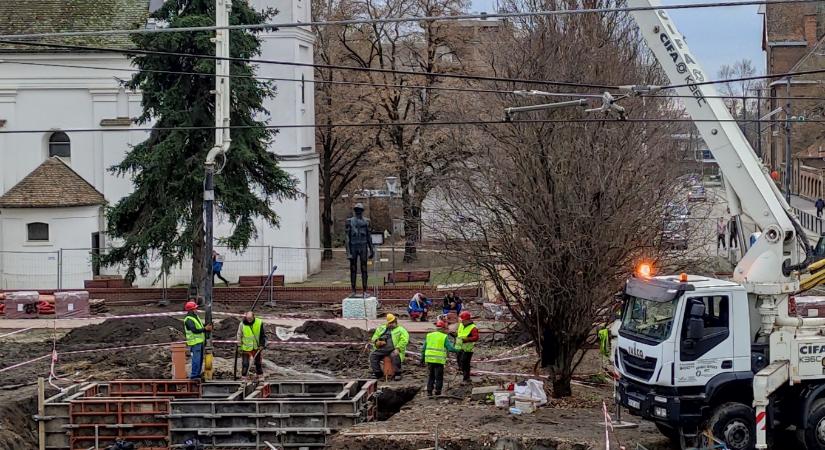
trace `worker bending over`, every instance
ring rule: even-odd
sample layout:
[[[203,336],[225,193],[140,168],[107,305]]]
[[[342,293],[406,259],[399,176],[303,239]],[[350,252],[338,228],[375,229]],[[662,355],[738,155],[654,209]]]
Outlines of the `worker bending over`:
[[[266,335],[261,318],[256,318],[253,311],[246,312],[237,332],[237,339],[242,358],[242,376],[246,377],[250,367],[250,359],[254,359],[255,369],[255,380],[263,376],[262,357],[262,352],[266,344]]]
[[[463,375],[463,383],[468,383],[472,380],[470,379],[471,361],[475,344],[479,339],[479,332],[476,326],[473,322],[470,312],[465,310],[461,312],[459,316],[460,322],[457,329],[456,336],[456,346],[459,350],[457,360]]]
[[[406,349],[409,342],[409,335],[408,331],[398,324],[397,318],[392,314],[387,314],[386,319],[386,323],[379,326],[375,331],[371,339],[372,349],[370,356],[370,364],[373,375],[377,380],[383,377],[382,362],[385,356],[390,356],[395,373],[394,379],[397,381],[401,379],[401,363],[405,360]]]
[[[197,379],[201,378],[203,363],[205,336],[205,332],[212,331],[212,325],[208,324],[204,326],[197,314],[197,302],[190,300],[185,304],[184,309],[188,312],[183,320],[186,343],[190,353],[191,361],[190,379]]]
[[[448,323],[444,321],[440,320],[436,322],[436,330],[427,334],[422,351],[421,365],[426,364],[428,368],[427,391],[427,396],[432,398],[434,389],[436,397],[441,395],[443,385],[444,373],[448,352],[459,352],[449,340],[447,332]]]

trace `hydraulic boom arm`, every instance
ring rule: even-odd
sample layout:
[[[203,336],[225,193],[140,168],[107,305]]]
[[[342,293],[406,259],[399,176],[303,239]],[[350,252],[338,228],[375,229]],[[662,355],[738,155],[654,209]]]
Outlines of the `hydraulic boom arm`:
[[[734,271],[734,279],[752,293],[774,295],[794,292],[798,287],[798,281],[783,272],[782,266],[801,262],[797,251],[796,230],[789,214],[790,208],[764,170],[760,161],[721,99],[716,98],[717,93],[712,84],[696,85],[710,79],[690,52],[684,39],[665,10],[648,9],[631,11],[631,15],[638,25],[643,38],[662,66],[672,84],[682,86],[674,88],[677,94],[685,97],[684,106],[719,165],[730,193],[741,205],[742,211],[754,221],[762,231],[760,238],[747,252]],[[660,6],[659,0],[628,0],[628,6],[644,8]]]

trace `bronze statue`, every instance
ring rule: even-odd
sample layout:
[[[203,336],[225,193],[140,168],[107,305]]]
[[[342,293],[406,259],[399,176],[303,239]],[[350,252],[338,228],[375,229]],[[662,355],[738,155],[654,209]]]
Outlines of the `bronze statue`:
[[[368,267],[367,260],[374,258],[374,249],[371,238],[369,223],[363,216],[364,208],[361,203],[357,203],[353,208],[354,216],[347,219],[345,230],[345,241],[346,255],[349,260],[350,266],[350,276],[352,296],[356,295],[356,285],[357,265],[360,261],[363,294],[365,298],[367,294],[368,278]]]

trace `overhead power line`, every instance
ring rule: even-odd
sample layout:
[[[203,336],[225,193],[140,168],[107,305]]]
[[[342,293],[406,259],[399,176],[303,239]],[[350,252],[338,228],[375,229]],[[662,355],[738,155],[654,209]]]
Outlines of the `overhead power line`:
[[[24,45],[42,48],[55,48],[86,51],[109,52],[130,55],[150,55],[183,57],[260,64],[273,64],[290,66],[320,68],[324,69],[417,76],[469,80],[521,83],[609,90],[617,90],[617,86],[598,84],[563,81],[533,80],[513,78],[482,76],[477,76],[461,74],[430,72],[421,72],[410,70],[405,70],[378,68],[308,63],[262,59],[249,59],[233,57],[219,57],[212,55],[137,49],[123,49],[106,47],[86,46],[50,43],[40,43],[4,40],[0,38],[0,44]]]
[[[315,26],[340,26],[385,23],[404,23],[430,21],[446,21],[484,19],[501,19],[527,17],[562,16],[583,14],[628,12],[637,11],[690,9],[724,7],[809,3],[817,2],[822,0],[748,0],[734,2],[692,3],[643,7],[619,7],[532,11],[526,12],[506,12],[429,16],[395,17],[320,21],[233,25],[222,27],[217,26],[140,29],[123,29],[92,31],[76,31],[41,33],[10,34],[0,35],[0,39],[33,39],[59,37],[81,37],[144,34],[195,32],[223,30],[276,30],[280,28],[289,28]]]
[[[624,120],[608,118],[584,119],[533,119],[513,121],[508,121],[503,119],[491,120],[441,121],[377,122],[319,124],[287,124],[259,126],[255,125],[238,125],[220,128],[227,129],[277,129],[341,127],[354,128],[371,128],[401,126],[450,126],[501,125],[535,124],[546,123],[620,123],[692,123],[701,122],[768,123],[780,122],[784,123],[784,119],[778,120],[743,119],[717,120],[710,119],[700,120],[673,118],[629,118]],[[214,130],[218,127],[210,126],[176,126],[172,127],[130,127],[55,129],[38,129],[0,130],[0,134],[26,134],[62,132],[67,133],[104,132],[159,131],[176,131],[187,130],[191,131],[206,130]],[[825,123],[825,119],[804,120],[804,123]]]
[[[36,61],[0,60],[0,64],[13,64],[35,66],[65,68],[71,68],[139,73],[155,73],[175,75],[187,75],[211,77],[247,78],[269,81],[279,81],[304,83],[362,86],[369,87],[407,89],[427,89],[441,91],[451,91],[477,93],[504,94],[513,94],[513,90],[487,89],[468,87],[431,86],[405,84],[392,84],[339,80],[327,80],[269,77],[249,75],[218,75],[214,73],[204,72],[182,71],[151,69],[125,68],[74,64],[51,63]],[[825,97],[807,96],[760,96],[717,95],[704,97],[709,98],[734,99],[791,100],[808,100],[825,101]],[[660,94],[644,95],[649,98],[696,98],[690,95]],[[550,93],[549,96],[562,97],[576,97],[582,93],[563,93]],[[718,80],[718,82],[726,82],[729,80]]]
[[[394,74],[467,80],[505,82],[607,90],[618,91],[620,86],[566,81],[536,80],[434,72],[422,72],[405,70],[308,63],[262,59],[248,59],[233,57],[219,57],[211,55],[136,49],[122,49],[106,47],[71,45],[65,44],[12,41],[0,39],[0,44],[17,44],[42,48],[56,48],[85,51],[108,52],[130,55],[151,55],[220,60],[259,64],[271,64],[337,70]],[[682,84],[661,86],[660,89],[671,89],[690,86],[726,83],[751,80],[783,78],[806,75],[825,73],[825,68],[811,70],[717,80],[713,80],[690,84]],[[626,83],[622,85],[631,85],[634,83]]]

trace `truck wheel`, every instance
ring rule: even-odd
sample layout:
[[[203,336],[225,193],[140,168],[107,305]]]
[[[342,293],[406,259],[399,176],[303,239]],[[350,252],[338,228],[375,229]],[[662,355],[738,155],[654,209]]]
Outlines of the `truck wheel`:
[[[755,422],[753,409],[746,405],[734,402],[730,402],[718,406],[709,420],[708,419],[707,425],[715,438],[724,442],[732,450],[754,450],[756,441],[755,426]]]
[[[825,399],[818,399],[813,403],[804,426],[803,437],[804,443],[807,450],[825,450]]]

